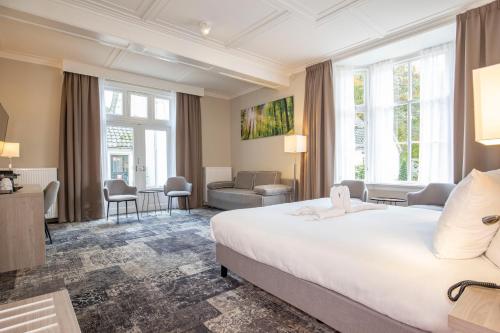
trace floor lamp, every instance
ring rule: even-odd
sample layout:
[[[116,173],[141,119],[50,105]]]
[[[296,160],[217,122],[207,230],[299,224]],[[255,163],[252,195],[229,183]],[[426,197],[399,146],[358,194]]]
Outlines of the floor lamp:
[[[292,196],[294,202],[296,198],[296,164],[297,155],[300,155],[300,153],[306,152],[306,136],[300,135],[289,135],[285,136],[284,145],[284,151],[287,153],[294,153],[293,176],[293,183],[292,187],[293,189]]]
[[[473,76],[474,108],[475,136],[475,140],[484,145],[500,145],[500,114],[499,110],[500,102],[500,64],[495,65],[473,70]],[[493,224],[499,222],[500,216],[495,215],[493,216],[487,216],[482,219],[484,224]]]

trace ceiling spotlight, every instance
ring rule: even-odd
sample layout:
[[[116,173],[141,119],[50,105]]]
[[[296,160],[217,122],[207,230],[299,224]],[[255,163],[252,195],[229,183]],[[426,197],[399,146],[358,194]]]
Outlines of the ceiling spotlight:
[[[206,21],[201,21],[199,27],[200,25],[200,31],[203,36],[207,36],[210,32],[212,27],[210,22]]]

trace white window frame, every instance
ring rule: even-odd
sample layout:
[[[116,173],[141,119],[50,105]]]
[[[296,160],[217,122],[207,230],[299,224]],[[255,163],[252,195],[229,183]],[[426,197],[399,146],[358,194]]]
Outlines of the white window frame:
[[[367,124],[368,114],[368,110],[369,86],[368,84],[369,80],[369,72],[368,68],[357,68],[353,70],[353,75],[356,75],[358,73],[363,72],[364,74],[363,90],[364,96],[364,104],[360,105],[355,105],[355,120],[356,118],[356,113],[364,113],[364,136],[365,138],[364,143],[362,146],[364,150],[365,155],[364,168],[364,173],[366,178],[366,171],[367,173],[366,164],[367,148],[366,144],[368,139],[367,134],[367,130],[368,122]],[[361,147],[355,144],[355,149]],[[356,138],[353,139],[356,140]]]
[[[405,102],[398,101],[394,101],[393,109],[397,108],[395,107],[406,105],[407,107],[407,138],[406,142],[407,148],[407,172],[408,178],[406,181],[402,180],[398,181],[398,183],[411,184],[415,184],[419,181],[412,181],[412,143],[420,143],[420,140],[412,141],[413,132],[412,119],[413,112],[412,108],[412,104],[418,103],[420,106],[420,98],[417,100],[414,99],[413,92],[413,79],[411,70],[411,64],[421,59],[418,57],[409,57],[401,59],[393,65],[393,69],[398,66],[404,64],[407,66],[408,74],[408,100]]]
[[[104,91],[109,90],[121,92],[123,95],[123,111],[122,115],[109,114],[105,113],[106,119],[105,124],[107,126],[128,127],[141,128],[141,131],[145,131],[145,129],[164,130],[167,132],[167,167],[168,176],[174,175],[175,171],[175,101],[175,92],[169,91],[164,91],[151,88],[141,87],[113,81],[105,81],[103,88]],[[135,117],[131,117],[130,102],[131,94],[143,95],[148,97],[148,107],[147,118]],[[166,99],[170,101],[169,116],[169,120],[158,120],[154,118],[154,110],[155,106],[154,99],[156,97]],[[136,154],[131,162],[132,166],[136,170]],[[134,136],[134,141],[137,139]]]

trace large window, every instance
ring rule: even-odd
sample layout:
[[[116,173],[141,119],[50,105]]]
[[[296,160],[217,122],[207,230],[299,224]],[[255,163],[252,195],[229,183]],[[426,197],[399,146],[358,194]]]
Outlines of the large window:
[[[106,171],[106,177],[113,179],[122,179],[131,185],[135,185],[139,188],[152,188],[164,186],[167,177],[173,174],[173,164],[172,109],[175,104],[174,93],[148,89],[116,83],[108,83],[104,89],[104,105],[106,116],[106,155],[102,165]]]
[[[415,60],[402,62],[394,65],[393,70],[394,112],[393,122],[394,124],[394,139],[398,149],[399,159],[399,170],[398,181],[409,182],[418,181],[419,149],[420,105],[420,60]],[[367,98],[368,86],[367,82],[368,70],[364,69],[360,69],[353,72],[354,78],[355,132],[355,178],[361,180],[365,180],[366,168],[366,155],[367,125]]]
[[[336,134],[336,181],[353,178],[375,183],[414,182],[422,183],[451,181],[453,171],[452,144],[453,72],[454,43],[449,43],[423,50],[417,55],[395,61],[382,61],[363,68],[353,69],[347,66],[335,65]],[[352,90],[346,88],[352,86]]]

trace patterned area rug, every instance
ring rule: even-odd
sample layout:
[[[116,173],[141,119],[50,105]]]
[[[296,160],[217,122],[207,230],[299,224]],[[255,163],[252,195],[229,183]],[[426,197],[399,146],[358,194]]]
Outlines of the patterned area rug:
[[[54,243],[47,246],[46,264],[38,268],[0,274],[0,303],[22,299],[66,288],[69,292],[82,332],[334,332],[328,327],[231,273],[227,278],[220,277],[219,268],[215,261],[215,246],[210,237],[209,218],[219,211],[199,208],[188,215],[184,212],[176,212],[170,217],[164,213],[156,216],[143,217],[139,223],[130,215],[116,224],[114,219],[80,223],[49,225]]]

